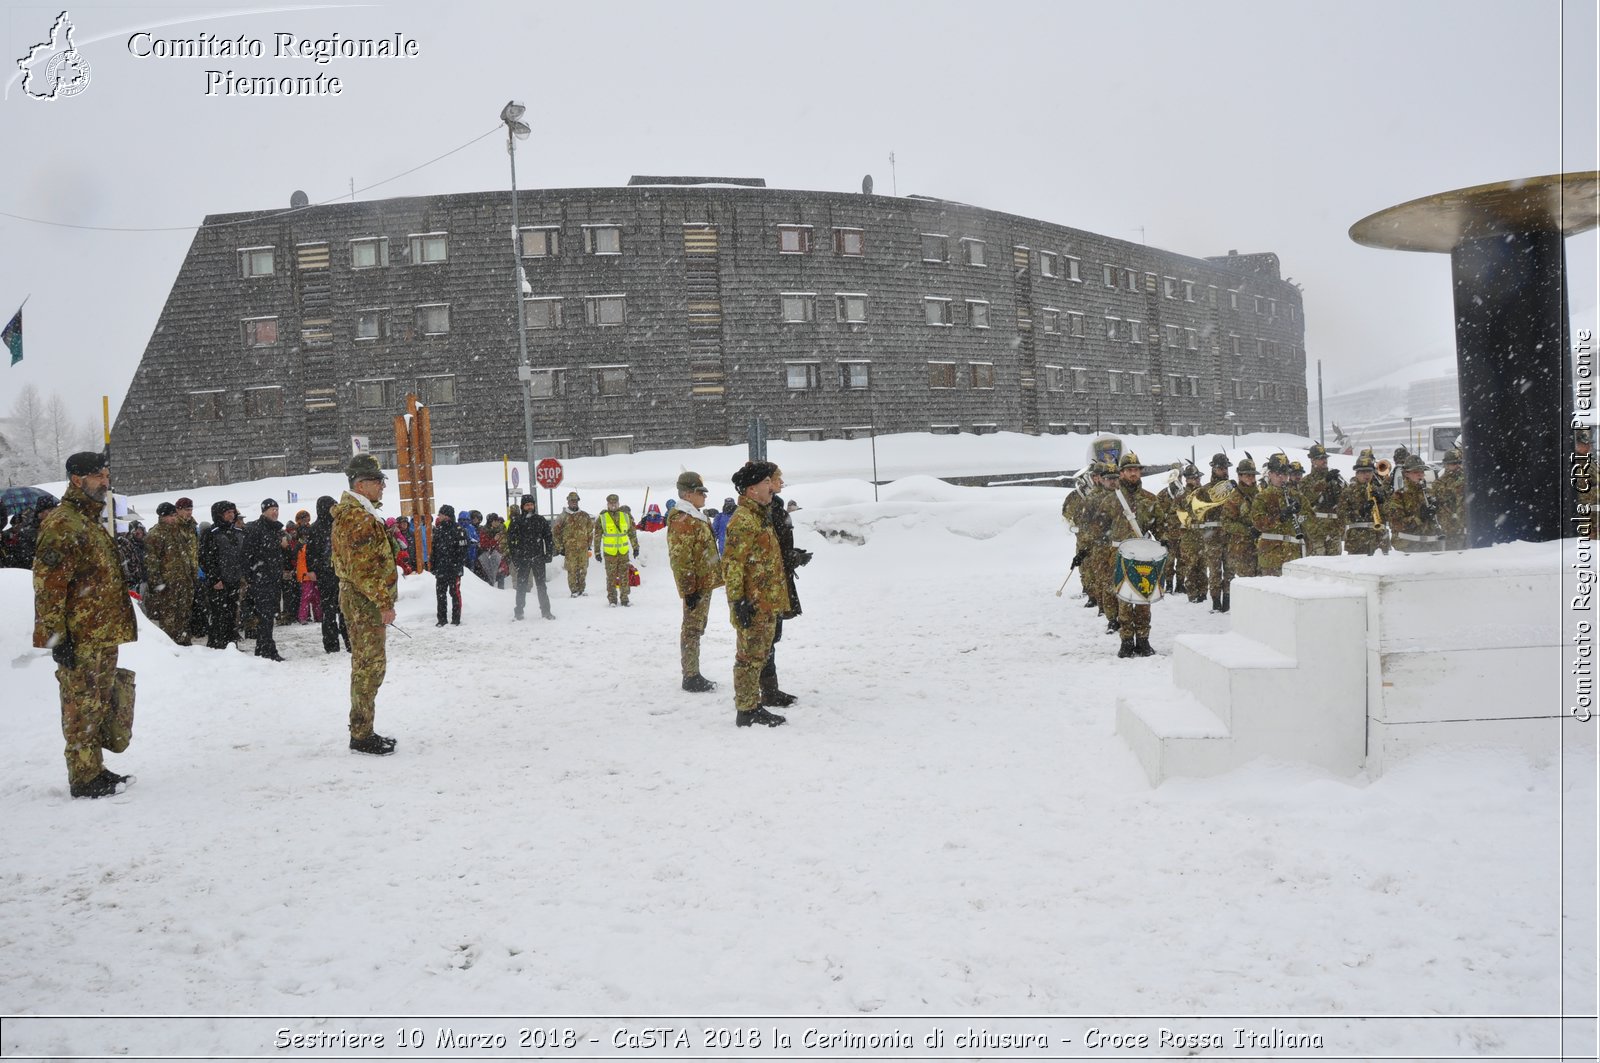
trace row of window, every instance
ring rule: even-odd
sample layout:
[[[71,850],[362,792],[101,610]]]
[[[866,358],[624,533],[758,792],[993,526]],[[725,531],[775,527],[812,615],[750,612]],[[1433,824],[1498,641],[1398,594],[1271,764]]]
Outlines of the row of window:
[[[387,410],[395,408],[398,400],[394,378],[354,380],[351,384],[356,407],[365,410]],[[242,399],[244,418],[281,417],[285,409],[283,386],[274,385],[244,388]],[[190,419],[200,421],[221,421],[227,416],[228,392],[224,389],[201,389],[188,392],[188,408]],[[457,403],[457,379],[454,373],[418,377],[416,390],[421,402],[430,406],[445,406]]]

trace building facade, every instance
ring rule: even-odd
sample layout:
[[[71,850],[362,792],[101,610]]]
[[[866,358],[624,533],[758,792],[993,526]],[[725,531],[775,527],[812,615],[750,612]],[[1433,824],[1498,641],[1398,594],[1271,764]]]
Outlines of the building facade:
[[[1306,432],[1304,318],[1299,289],[1283,281],[1273,253],[1192,258],[1067,227],[938,199],[770,189],[758,181],[637,179],[627,187],[520,191],[514,247],[509,192],[456,194],[209,216],[195,237],[116,419],[113,440],[124,490],[154,490],[340,468],[358,436],[392,464],[392,419],[412,391],[430,406],[436,462],[489,460],[525,454],[517,301],[522,298],[538,454],[566,457],[739,442],[758,416],[773,439],[847,438],[877,432]]]

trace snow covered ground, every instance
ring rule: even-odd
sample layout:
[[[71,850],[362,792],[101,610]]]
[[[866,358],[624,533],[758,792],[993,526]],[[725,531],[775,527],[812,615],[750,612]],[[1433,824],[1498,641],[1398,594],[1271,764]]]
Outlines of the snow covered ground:
[[[394,1056],[397,1020],[315,1020],[313,1016],[829,1016],[825,1029],[913,1029],[1003,1025],[1000,1016],[1215,1016],[1210,1028],[1321,1030],[1331,1055],[1554,1055],[1556,1024],[1493,1018],[1594,1011],[1593,904],[1568,912],[1563,986],[1561,887],[1593,890],[1593,760],[1467,749],[1415,758],[1379,779],[1333,778],[1297,763],[1256,763],[1226,777],[1151,787],[1112,728],[1118,691],[1165,688],[1176,634],[1226,630],[1226,618],[1177,599],[1157,606],[1152,641],[1163,657],[1126,661],[1071,585],[1055,596],[1071,555],[1057,488],[954,488],[934,476],[1076,468],[1082,438],[902,436],[879,440],[879,501],[867,479],[867,442],[773,445],[797,502],[797,541],[817,556],[798,581],[805,615],[788,624],[777,654],[783,686],[801,697],[786,728],[735,730],[731,694],[732,633],[719,595],[702,654],[714,694],[678,690],[676,601],[662,535],[644,534],[643,579],[629,610],[607,608],[595,566],[587,598],[569,600],[559,568],[551,577],[555,621],[511,621],[511,595],[467,578],[464,626],[435,629],[431,576],[405,579],[377,726],[400,740],[394,758],[366,759],[346,751],[348,658],[324,655],[314,626],[279,629],[285,664],[173,644],[148,622],[122,656],[140,683],[135,744],[108,763],[139,778],[128,794],[94,803],[67,798],[52,662],[29,646],[32,595],[26,572],[0,570],[0,648],[11,665],[0,723],[8,769],[0,783],[0,1015],[302,1016],[292,1020],[6,1020],[5,1056],[155,1053],[303,1058],[320,1053],[274,1048],[275,1030],[378,1029]],[[569,461],[568,478],[592,512],[614,488],[638,511],[645,485],[663,503],[680,468],[700,470],[720,502],[742,447]],[[501,497],[499,465],[438,469],[438,501],[489,511]],[[165,497],[231,498],[252,516],[261,497],[296,490],[307,509],[338,477],[136,497],[146,515]],[[1134,1018],[1054,1022],[1063,1056],[1087,1050],[1085,1028],[1149,1035],[1178,1022]],[[664,1054],[611,1046],[618,1020],[568,1019],[592,1055]],[[1148,463],[1210,453],[1223,441],[1155,438],[1134,443]],[[1593,1054],[1592,1021],[1567,1034]],[[1261,460],[1271,448],[1255,437],[1238,443]],[[817,533],[848,527],[864,544]]]

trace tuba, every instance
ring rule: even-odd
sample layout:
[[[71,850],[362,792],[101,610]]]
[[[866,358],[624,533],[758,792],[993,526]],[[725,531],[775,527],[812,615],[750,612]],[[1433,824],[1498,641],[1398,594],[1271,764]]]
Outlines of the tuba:
[[[1180,526],[1187,528],[1195,521],[1203,521],[1210,511],[1224,504],[1233,487],[1232,481],[1222,481],[1214,485],[1198,490],[1188,499],[1187,508],[1179,508],[1177,513]]]

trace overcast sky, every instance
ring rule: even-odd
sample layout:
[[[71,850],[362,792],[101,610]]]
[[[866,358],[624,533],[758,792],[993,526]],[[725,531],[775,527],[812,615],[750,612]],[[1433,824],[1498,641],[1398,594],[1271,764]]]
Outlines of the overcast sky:
[[[526,100],[534,135],[518,149],[522,188],[622,185],[633,174],[760,176],[774,187],[850,191],[870,172],[878,192],[944,197],[1200,256],[1273,250],[1304,291],[1310,394],[1319,358],[1330,395],[1408,363],[1454,352],[1448,257],[1360,248],[1346,231],[1366,214],[1421,196],[1482,183],[1596,168],[1596,26],[1593,0],[1197,0],[1169,2],[1055,0],[649,3],[436,1],[333,6],[103,5],[68,8],[92,78],[83,93],[46,103],[23,96],[14,63],[47,34],[61,6],[9,5],[2,16],[7,83],[0,111],[0,280],[0,323],[27,297],[25,362],[0,368],[0,416],[27,381],[70,398],[81,416],[98,415],[100,393],[119,405],[199,221],[205,214],[286,207],[296,188],[320,203],[393,177],[494,130],[506,99]],[[503,135],[491,135],[429,166],[361,193],[360,199],[509,188]],[[417,58],[308,60],[272,57],[275,35],[411,38]],[[251,76],[339,76],[341,95],[287,99],[206,96],[209,69]],[[128,37],[143,29],[162,39],[246,35],[264,41],[264,58],[135,58]],[[1574,320],[1594,326],[1597,242],[1593,233],[1567,241]]]

